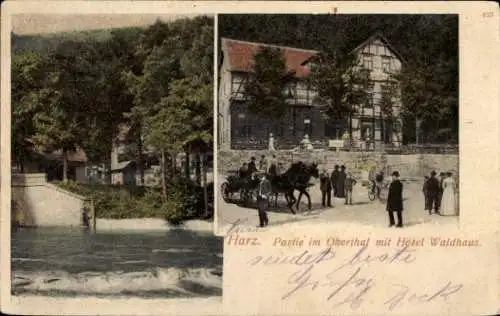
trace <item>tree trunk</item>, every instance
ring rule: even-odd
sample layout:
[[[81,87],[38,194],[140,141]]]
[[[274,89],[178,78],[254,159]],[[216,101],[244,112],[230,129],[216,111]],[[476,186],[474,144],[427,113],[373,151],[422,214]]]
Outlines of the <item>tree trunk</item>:
[[[20,173],[24,173],[25,168],[24,167],[25,155],[25,151],[26,150],[22,149],[20,151],[20,157],[18,162],[20,171]]]
[[[68,164],[67,149],[63,149],[62,151],[63,161],[63,182],[67,182],[68,180]]]
[[[207,218],[209,217],[208,210],[208,196],[207,177],[207,158],[206,153],[204,153],[202,162],[203,164],[203,180],[204,198],[205,218]]]
[[[198,185],[201,185],[201,163],[200,154],[198,153],[196,153],[195,158],[195,180]]]
[[[190,179],[190,150],[189,145],[185,150],[185,168],[184,173],[185,171],[185,177],[188,179]]]
[[[352,130],[353,130],[352,125],[352,113],[349,113],[349,124],[348,122],[349,128],[348,126],[349,130],[349,147],[352,148],[353,139]]]
[[[162,193],[164,201],[168,200],[167,199],[167,195],[166,176],[166,157],[165,152],[163,149],[161,152],[161,177]]]
[[[173,153],[172,155],[171,153],[171,165],[172,171],[171,175],[172,177],[176,176],[177,166],[177,153]]]
[[[143,150],[143,146],[140,129],[139,129],[137,137],[137,153],[138,161],[137,165],[139,170],[140,176],[140,185],[143,186],[145,182],[144,159]]]

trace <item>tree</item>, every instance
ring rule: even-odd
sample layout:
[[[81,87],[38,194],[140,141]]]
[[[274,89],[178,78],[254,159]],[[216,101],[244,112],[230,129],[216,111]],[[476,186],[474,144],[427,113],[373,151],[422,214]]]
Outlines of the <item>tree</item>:
[[[68,153],[84,147],[88,138],[97,127],[96,118],[103,113],[98,110],[102,107],[99,84],[102,78],[100,64],[95,62],[100,59],[96,43],[90,40],[82,42],[69,41],[63,42],[49,57],[44,73],[45,78],[43,86],[36,93],[39,110],[33,115],[34,133],[31,140],[41,151],[52,151],[61,150],[63,159],[63,180],[67,182],[68,162]]]
[[[43,87],[45,80],[44,71],[47,66],[47,55],[36,53],[24,53],[22,54],[13,54],[12,59],[12,121],[11,125],[12,143],[12,160],[19,168],[22,174],[25,170],[25,161],[30,153],[32,148],[32,143],[28,140],[35,134],[35,126],[32,118],[39,109],[40,105],[40,95],[39,90]]]
[[[401,99],[399,91],[399,87],[396,80],[393,79],[394,76],[391,76],[385,83],[381,85],[381,97],[378,105],[380,108],[380,117],[383,118],[382,122],[383,122],[392,129],[395,125],[398,128],[400,128],[399,120],[402,113],[394,111]],[[382,128],[383,134],[384,136],[387,131],[387,128]],[[392,135],[400,135],[397,133],[392,133]],[[402,141],[402,139],[398,139],[398,141]]]
[[[406,121],[419,121],[421,124],[421,128],[425,142],[457,141],[458,125],[458,91],[452,86],[448,85],[449,79],[454,77],[448,73],[449,69],[443,61],[438,61],[432,65],[420,63],[409,64],[397,77],[401,84],[403,109],[402,113]]]
[[[370,96],[368,90],[371,84],[370,77],[370,71],[359,65],[358,57],[353,54],[344,54],[338,51],[331,50],[319,53],[312,61],[311,68],[311,74],[309,78],[310,83],[317,93],[316,102],[322,106],[324,115],[330,119],[348,119],[349,136],[352,140],[352,117],[360,107],[365,106]]]
[[[253,71],[249,76],[248,81],[244,87],[246,96],[248,101],[248,110],[262,118],[278,118],[284,115],[288,107],[286,89],[288,85],[292,81],[293,75],[287,71],[285,60],[283,54],[280,50],[267,47],[262,47],[254,56],[254,62]]]

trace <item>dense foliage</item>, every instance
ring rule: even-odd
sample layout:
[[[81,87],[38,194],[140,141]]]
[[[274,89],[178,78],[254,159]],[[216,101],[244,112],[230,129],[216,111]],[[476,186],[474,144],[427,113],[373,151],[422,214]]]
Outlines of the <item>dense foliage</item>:
[[[193,182],[180,177],[171,180],[167,194],[171,197],[166,204],[162,202],[162,193],[160,189],[155,187],[104,185],[90,185],[80,184],[72,181],[55,183],[60,187],[74,193],[91,198],[94,204],[96,215],[99,218],[121,219],[128,218],[164,218],[169,222],[173,224],[180,224],[184,219],[195,218],[203,218],[207,216],[211,216],[213,212],[213,183],[209,183],[210,200],[209,203],[211,206],[210,214],[205,214],[203,206],[203,188]]]
[[[458,141],[458,15],[280,15],[260,15],[220,15],[218,19],[220,36],[236,39],[317,50],[330,54],[334,52],[345,55],[375,33],[382,33],[404,59],[403,70],[399,77],[402,88],[405,142],[415,142],[415,119],[421,120],[422,129],[419,141],[427,142]]]
[[[174,180],[179,176],[174,167],[177,154],[183,151],[196,150],[201,155],[210,149],[213,132],[213,84],[212,80],[213,60],[213,18],[204,16],[193,18],[186,18],[166,23],[159,20],[151,26],[144,28],[129,28],[84,32],[79,32],[48,36],[13,36],[12,75],[12,161],[22,167],[34,148],[38,152],[52,152],[58,150],[63,153],[63,181],[67,180],[68,156],[78,148],[83,149],[91,163],[108,165],[109,170],[112,145],[124,123],[129,127],[128,140],[137,144],[134,154],[144,180],[145,152],[149,158],[153,156],[161,161],[162,187],[160,198],[162,213],[175,212],[179,215],[188,215],[193,191],[185,186],[178,190],[174,190],[182,180]],[[131,205],[136,202],[127,200]]]

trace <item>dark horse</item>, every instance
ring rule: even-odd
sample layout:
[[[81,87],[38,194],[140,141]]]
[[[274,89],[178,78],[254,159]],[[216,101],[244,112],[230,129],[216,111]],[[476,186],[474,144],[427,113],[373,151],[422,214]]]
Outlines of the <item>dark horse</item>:
[[[307,190],[311,177],[319,178],[319,173],[317,163],[307,164],[301,162],[297,162],[292,164],[290,168],[284,173],[280,175],[270,175],[270,180],[273,190],[276,195],[276,201],[278,193],[284,193],[288,206],[293,214],[297,214],[293,209],[293,205],[296,204],[297,211],[299,208],[299,203],[303,194],[308,198],[308,206],[309,210],[312,209],[310,196]],[[294,193],[295,189],[300,192],[298,199],[295,198]]]

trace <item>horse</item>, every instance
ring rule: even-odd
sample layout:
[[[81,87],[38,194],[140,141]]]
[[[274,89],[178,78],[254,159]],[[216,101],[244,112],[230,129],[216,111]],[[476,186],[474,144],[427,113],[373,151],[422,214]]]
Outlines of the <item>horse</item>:
[[[319,178],[319,172],[317,163],[308,164],[298,161],[300,162],[293,163],[289,169],[284,174],[272,177],[271,180],[272,189],[274,194],[284,193],[287,201],[287,204],[292,214],[297,214],[293,209],[293,205],[296,204],[296,209],[299,210],[299,203],[303,194],[308,198],[308,207],[310,211],[312,207],[310,196],[307,190],[311,177]],[[299,191],[299,199],[295,199],[294,193],[295,189]]]

